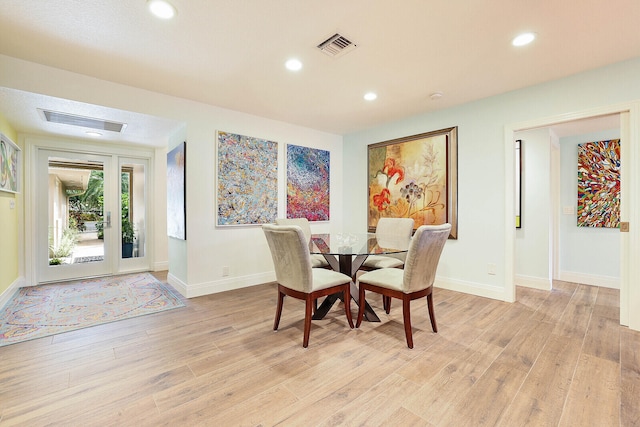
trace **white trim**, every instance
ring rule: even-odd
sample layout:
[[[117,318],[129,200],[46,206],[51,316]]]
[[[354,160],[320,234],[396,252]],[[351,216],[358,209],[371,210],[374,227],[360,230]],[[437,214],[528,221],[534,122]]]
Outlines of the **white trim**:
[[[190,298],[227,291],[273,282],[275,281],[275,272],[265,272],[246,276],[227,278],[222,280],[206,282],[192,285],[189,285],[182,281],[172,274],[168,273],[167,278],[167,282],[185,297]]]
[[[640,305],[640,270],[639,263],[629,261],[640,258],[640,213],[637,208],[640,200],[636,187],[640,174],[639,160],[640,142],[640,100],[600,107],[505,125],[504,139],[505,159],[505,218],[510,219],[505,221],[505,293],[515,295],[515,232],[512,218],[515,218],[514,181],[515,181],[513,160],[515,153],[513,141],[515,132],[525,130],[546,127],[561,123],[605,115],[630,113],[629,121],[621,120],[621,136],[627,135],[628,144],[624,144],[621,152],[623,165],[630,165],[629,169],[623,166],[623,184],[621,190],[621,221],[629,221],[631,225],[629,235],[621,238],[620,325],[628,325],[631,329],[640,330],[640,311],[629,309]]]
[[[559,280],[594,286],[616,289],[620,289],[620,284],[621,280],[619,277],[595,275],[568,271],[561,271],[559,275]]]
[[[154,272],[161,271],[167,271],[169,268],[169,262],[167,261],[159,261],[152,264],[152,271],[156,271]]]
[[[498,286],[493,286],[474,282],[470,282],[448,278],[437,277],[434,283],[434,287],[484,297],[502,301],[513,302],[506,299],[510,296],[507,293],[505,288]],[[515,215],[514,217],[514,228],[515,226]]]
[[[0,296],[0,309],[4,307],[11,299],[14,295],[17,290],[22,287],[26,284],[24,277],[18,277]]]
[[[537,289],[544,290],[552,290],[552,281],[548,278],[535,277],[531,276],[521,275],[515,275],[515,285],[518,286]]]

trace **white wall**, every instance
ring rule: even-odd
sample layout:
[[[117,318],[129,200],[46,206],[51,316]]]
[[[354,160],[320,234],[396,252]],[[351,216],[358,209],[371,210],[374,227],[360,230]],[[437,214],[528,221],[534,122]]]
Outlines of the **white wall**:
[[[548,129],[536,129],[517,133],[514,138],[522,140],[521,146],[522,158],[522,214],[521,221],[522,227],[516,230],[515,268],[517,285],[546,289],[551,289],[552,280],[551,257],[552,227],[551,228],[552,212],[551,157],[551,135]]]
[[[640,59],[634,59],[565,78],[473,102],[457,107],[416,116],[345,136],[345,158],[351,159],[344,173],[345,181],[361,193],[358,197],[349,192],[344,201],[345,224],[348,228],[365,230],[367,210],[367,178],[366,174],[367,144],[458,125],[458,240],[447,242],[440,263],[436,285],[509,301],[512,297],[510,288],[511,278],[506,277],[505,222],[513,222],[512,218],[505,218],[505,128],[512,124],[588,110],[640,99]],[[497,275],[488,275],[488,263],[497,264]]]
[[[620,270],[620,229],[578,227],[576,218],[577,204],[577,146],[582,143],[620,138],[620,129],[605,131],[583,135],[561,138],[561,206],[573,208],[573,213],[560,215],[560,279],[574,282],[619,288]]]
[[[153,227],[157,237],[153,250],[154,266],[169,265],[169,281],[188,297],[239,287],[263,283],[274,279],[272,260],[260,226],[216,228],[215,192],[215,146],[217,130],[268,139],[279,143],[280,204],[279,215],[285,215],[285,143],[319,148],[330,152],[331,166],[331,193],[330,222],[311,224],[314,232],[330,231],[331,226],[341,230],[343,209],[343,154],[342,137],[306,128],[117,84],[0,55],[0,86],[171,119],[184,123],[184,129],[164,142],[172,147],[182,140],[187,141],[187,241],[166,238],[166,156],[166,149],[157,149],[153,173],[157,192],[153,209],[156,220]],[[230,276],[222,277],[223,266],[229,266]]]

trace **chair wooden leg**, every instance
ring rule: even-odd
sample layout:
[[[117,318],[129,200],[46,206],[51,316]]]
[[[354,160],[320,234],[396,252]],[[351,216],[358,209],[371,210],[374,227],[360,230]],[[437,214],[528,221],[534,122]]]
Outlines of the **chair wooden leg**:
[[[277,331],[279,324],[282,310],[283,306],[283,301],[285,296],[286,295],[279,290],[278,291],[278,295],[276,312],[273,329]]]
[[[351,301],[350,290],[350,285],[347,285],[345,288],[343,295],[344,295],[344,300],[345,312],[350,328],[353,330],[354,326],[352,318],[350,305]]]
[[[305,312],[304,325],[303,346],[304,348],[308,347],[310,331],[312,314],[312,299],[310,294],[308,294],[305,301]]]
[[[383,300],[383,307],[386,313],[389,314],[390,312],[391,306],[391,302],[392,298],[388,296],[384,296],[384,295],[382,296]]]
[[[408,295],[403,295],[403,316],[405,332],[407,344],[410,349],[414,348],[413,347],[412,332],[410,314],[410,303],[411,301]]]
[[[432,327],[432,329],[436,334],[438,331],[434,312],[433,300],[432,295],[431,293],[427,295],[428,310]]]
[[[357,319],[356,324],[356,328],[360,327],[362,320],[364,316],[365,304],[366,303],[365,298],[365,290],[364,286],[360,283],[359,292],[359,305]]]

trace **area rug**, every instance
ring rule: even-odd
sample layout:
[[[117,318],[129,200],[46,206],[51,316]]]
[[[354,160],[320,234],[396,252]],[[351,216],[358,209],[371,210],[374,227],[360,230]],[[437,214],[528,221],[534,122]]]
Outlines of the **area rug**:
[[[183,307],[184,303],[177,297],[169,286],[162,283],[148,273],[132,274],[20,288],[0,312],[0,346],[7,345],[106,323]]]

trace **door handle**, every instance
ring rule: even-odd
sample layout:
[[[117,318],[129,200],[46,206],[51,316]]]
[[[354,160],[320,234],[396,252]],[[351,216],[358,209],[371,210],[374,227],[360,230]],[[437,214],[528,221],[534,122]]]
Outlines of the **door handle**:
[[[111,228],[111,212],[106,212],[105,215],[106,219],[104,228]]]

